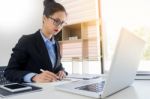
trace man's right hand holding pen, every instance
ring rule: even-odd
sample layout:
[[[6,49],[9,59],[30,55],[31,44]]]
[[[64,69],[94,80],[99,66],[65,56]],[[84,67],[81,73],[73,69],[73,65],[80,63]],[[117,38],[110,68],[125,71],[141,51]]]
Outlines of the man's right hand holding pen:
[[[41,83],[53,82],[59,80],[60,79],[59,76],[58,76],[52,72],[46,70],[40,69],[41,73],[36,75],[32,77],[32,81],[34,82]]]

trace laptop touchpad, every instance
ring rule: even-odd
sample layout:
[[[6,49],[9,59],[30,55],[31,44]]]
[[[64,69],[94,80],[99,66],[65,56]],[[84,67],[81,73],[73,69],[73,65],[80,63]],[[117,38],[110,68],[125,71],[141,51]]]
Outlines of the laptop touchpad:
[[[75,88],[76,89],[89,91],[94,92],[99,92],[103,91],[103,89],[105,81],[101,81],[103,82],[91,84],[79,87]]]

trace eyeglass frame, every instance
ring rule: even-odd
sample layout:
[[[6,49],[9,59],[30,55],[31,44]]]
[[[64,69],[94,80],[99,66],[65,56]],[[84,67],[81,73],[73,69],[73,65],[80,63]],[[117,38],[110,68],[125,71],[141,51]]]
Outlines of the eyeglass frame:
[[[53,24],[58,27],[61,26],[61,28],[64,24],[68,24],[64,21],[61,21],[51,17],[50,15],[48,18],[53,20]]]

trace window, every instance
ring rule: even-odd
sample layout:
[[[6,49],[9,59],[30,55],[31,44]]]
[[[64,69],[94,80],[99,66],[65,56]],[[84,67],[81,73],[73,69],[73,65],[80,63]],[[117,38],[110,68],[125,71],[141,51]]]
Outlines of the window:
[[[140,63],[140,65],[138,69],[140,71],[150,71],[150,17],[149,8],[150,10],[149,1],[147,0],[102,0],[101,6],[102,10],[101,9],[102,15],[103,25],[106,34],[105,34],[107,39],[105,43],[107,46],[107,60],[110,61],[112,57],[113,52],[115,47],[116,41],[121,28],[124,27],[135,33],[136,35],[140,35],[146,42],[147,43],[145,48],[143,57]],[[107,70],[109,69],[109,65],[108,64],[105,68],[105,70]]]

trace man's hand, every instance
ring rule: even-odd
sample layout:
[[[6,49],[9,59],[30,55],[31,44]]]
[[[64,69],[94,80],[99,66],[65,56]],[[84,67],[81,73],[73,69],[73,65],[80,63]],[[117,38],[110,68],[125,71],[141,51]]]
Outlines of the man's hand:
[[[49,82],[58,81],[56,80],[60,78],[59,77],[53,73],[49,71],[43,71],[42,73],[38,74],[33,77],[32,78],[33,83],[34,82],[43,83]]]
[[[58,72],[57,75],[58,76],[60,80],[66,77],[66,73],[62,70]]]

